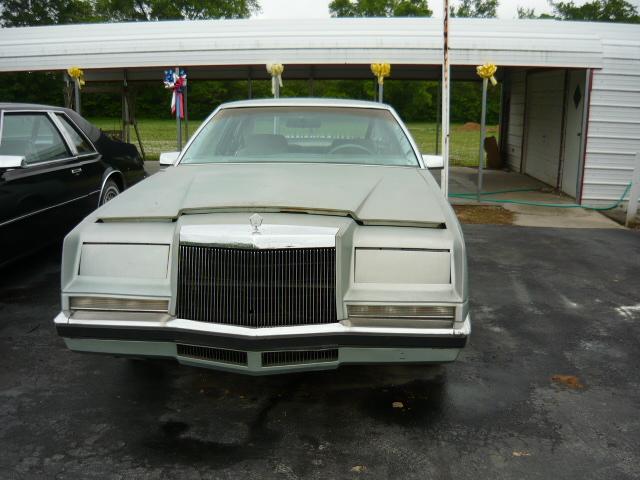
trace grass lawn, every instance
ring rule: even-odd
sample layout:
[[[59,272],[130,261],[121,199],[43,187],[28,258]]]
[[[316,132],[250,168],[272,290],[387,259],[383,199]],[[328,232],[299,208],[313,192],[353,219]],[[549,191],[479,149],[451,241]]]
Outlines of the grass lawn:
[[[175,120],[139,119],[138,125],[148,160],[157,160],[161,152],[176,150],[176,129]],[[478,160],[480,133],[478,124],[452,124],[451,130],[450,158],[453,165],[468,166],[477,166]],[[436,123],[419,122],[407,124],[419,147],[423,153],[435,153],[436,133]],[[119,130],[121,120],[109,118],[91,118],[90,121],[104,130]],[[200,126],[201,120],[190,120],[189,125],[189,132],[192,133]],[[498,136],[498,130],[497,126],[487,126],[487,136]],[[132,139],[135,140],[134,133],[132,128]]]

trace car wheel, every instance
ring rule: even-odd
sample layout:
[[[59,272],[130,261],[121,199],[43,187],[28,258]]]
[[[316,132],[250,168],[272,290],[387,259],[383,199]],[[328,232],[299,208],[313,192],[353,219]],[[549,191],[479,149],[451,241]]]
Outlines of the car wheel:
[[[99,205],[101,206],[116,197],[120,193],[120,189],[117,183],[113,180],[108,180],[105,184],[100,200]]]

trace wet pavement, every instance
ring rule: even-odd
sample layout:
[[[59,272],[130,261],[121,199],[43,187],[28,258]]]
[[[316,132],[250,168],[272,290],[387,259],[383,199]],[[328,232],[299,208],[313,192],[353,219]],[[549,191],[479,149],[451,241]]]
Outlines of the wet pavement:
[[[471,341],[458,362],[441,367],[344,367],[335,371],[256,378],[180,366],[170,362],[141,362],[68,352],[56,335],[51,321],[59,309],[59,252],[53,247],[0,273],[0,478],[48,479],[55,478],[109,479],[220,478],[256,479],[341,478],[436,478],[440,479],[529,478],[631,479],[640,477],[640,232],[615,229],[585,230],[469,225],[465,227],[469,256],[474,328]]]

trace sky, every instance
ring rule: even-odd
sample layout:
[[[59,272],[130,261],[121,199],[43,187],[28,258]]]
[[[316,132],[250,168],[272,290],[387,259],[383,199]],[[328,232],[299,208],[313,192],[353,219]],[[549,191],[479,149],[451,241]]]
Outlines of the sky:
[[[329,12],[328,5],[331,0],[258,0],[263,11],[254,18],[276,19],[274,18],[325,18],[329,17]],[[534,8],[537,13],[550,13],[550,9],[547,0],[501,0],[498,10],[498,17],[505,19],[517,18],[517,7]],[[442,8],[443,2],[440,0],[429,0],[429,6],[434,12],[433,17],[442,17]],[[640,9],[640,0],[627,0],[631,3]],[[580,4],[585,3],[585,0],[574,0],[576,4]],[[455,0],[450,0],[450,3],[455,3]]]

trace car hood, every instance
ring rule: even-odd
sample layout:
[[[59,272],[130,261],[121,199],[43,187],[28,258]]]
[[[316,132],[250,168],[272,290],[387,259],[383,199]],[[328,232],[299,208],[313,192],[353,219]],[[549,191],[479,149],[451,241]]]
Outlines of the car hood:
[[[236,164],[182,165],[167,168],[128,190],[99,209],[95,214],[103,221],[151,220],[174,219],[184,214],[236,210],[294,212],[334,215],[348,215],[365,224],[436,227],[446,223],[440,191],[428,171],[416,168],[354,165],[269,163],[271,164]]]

